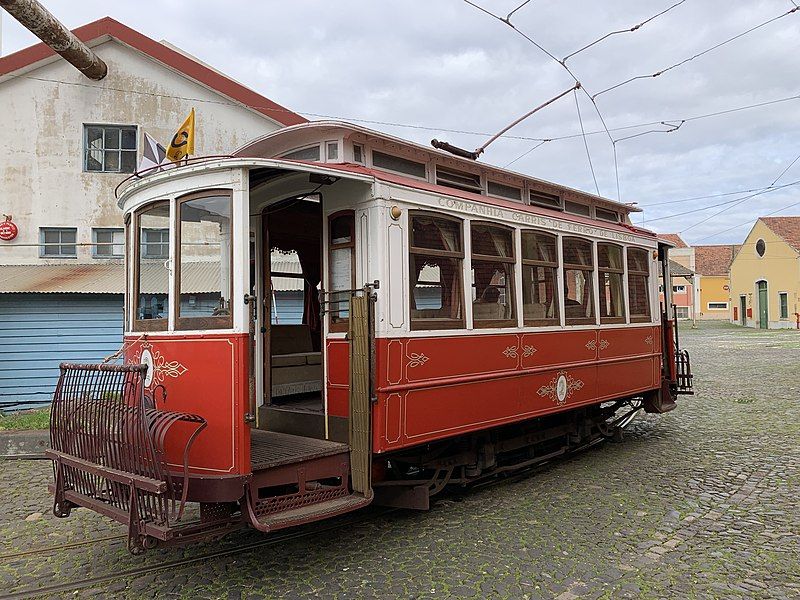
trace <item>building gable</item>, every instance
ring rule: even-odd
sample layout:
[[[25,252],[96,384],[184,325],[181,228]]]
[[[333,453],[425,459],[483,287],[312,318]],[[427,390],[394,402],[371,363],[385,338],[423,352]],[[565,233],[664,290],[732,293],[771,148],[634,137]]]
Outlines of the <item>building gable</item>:
[[[763,222],[767,227],[783,240],[793,249],[800,254],[800,216],[788,216],[786,217],[761,217],[759,220]]]
[[[307,122],[305,118],[257,93],[196,60],[146,36],[109,17],[106,17],[73,30],[74,34],[88,45],[93,46],[106,40],[112,38],[132,48],[178,73],[231,100],[245,106],[279,124],[287,126]],[[0,57],[0,83],[21,72],[27,72],[52,60],[61,60],[46,44],[40,43],[4,57]]]

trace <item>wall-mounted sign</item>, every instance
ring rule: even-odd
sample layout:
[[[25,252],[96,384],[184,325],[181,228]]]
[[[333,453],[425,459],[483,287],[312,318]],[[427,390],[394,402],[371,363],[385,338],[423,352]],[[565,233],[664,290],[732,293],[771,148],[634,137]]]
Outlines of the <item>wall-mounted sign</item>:
[[[13,223],[11,215],[4,215],[5,219],[4,221],[0,222],[0,240],[6,241],[10,241],[16,238],[18,234],[18,229],[17,224]]]

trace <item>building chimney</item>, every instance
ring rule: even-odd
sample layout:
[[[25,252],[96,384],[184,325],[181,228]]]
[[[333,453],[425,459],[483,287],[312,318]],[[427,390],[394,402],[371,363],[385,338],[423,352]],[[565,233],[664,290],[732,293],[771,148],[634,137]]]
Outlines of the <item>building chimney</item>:
[[[107,75],[107,66],[96,54],[61,23],[44,7],[36,0],[0,0],[0,6],[47,45],[91,80],[102,80]]]

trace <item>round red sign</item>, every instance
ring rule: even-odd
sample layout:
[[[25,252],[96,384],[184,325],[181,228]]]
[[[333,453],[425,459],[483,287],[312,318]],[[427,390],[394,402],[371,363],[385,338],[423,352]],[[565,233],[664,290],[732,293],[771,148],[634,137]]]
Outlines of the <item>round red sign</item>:
[[[10,241],[16,238],[18,234],[18,226],[9,219],[5,221],[0,222],[0,240]]]

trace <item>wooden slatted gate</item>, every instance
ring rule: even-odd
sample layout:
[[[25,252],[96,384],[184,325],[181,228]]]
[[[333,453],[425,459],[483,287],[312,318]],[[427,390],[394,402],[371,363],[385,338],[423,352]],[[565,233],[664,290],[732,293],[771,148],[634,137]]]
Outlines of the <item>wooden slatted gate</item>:
[[[374,293],[370,286],[362,290],[354,291],[350,297],[349,354],[350,360],[349,429],[351,480],[353,491],[370,498],[373,494],[371,486],[371,427],[372,377],[374,358]]]

